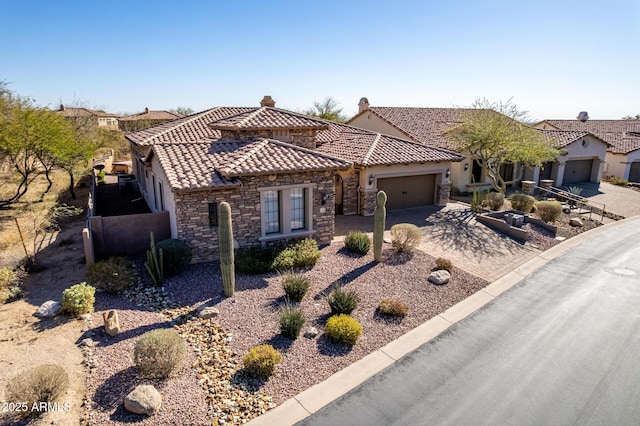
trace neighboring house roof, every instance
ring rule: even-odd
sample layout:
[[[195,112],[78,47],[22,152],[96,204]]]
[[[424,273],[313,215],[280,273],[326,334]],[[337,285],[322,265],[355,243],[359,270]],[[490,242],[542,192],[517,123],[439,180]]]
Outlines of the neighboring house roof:
[[[210,126],[215,129],[226,130],[253,130],[276,129],[306,129],[319,130],[328,128],[327,123],[323,120],[277,108],[264,106],[250,111],[245,111],[233,116],[223,118],[210,123]]]
[[[369,107],[347,122],[347,124],[354,120],[358,116],[368,113],[372,113],[380,118],[415,141],[432,146],[447,149],[454,149],[453,140],[445,134],[445,132],[463,123],[463,113],[471,110],[462,108],[431,108],[409,107]]]
[[[174,120],[178,118],[182,118],[184,115],[174,113],[164,110],[150,110],[145,107],[145,111],[140,113],[124,116],[120,118],[120,121],[142,121],[146,120],[150,121],[163,120]]]
[[[117,114],[108,113],[104,111],[100,110],[96,110],[85,108],[79,108],[67,107],[62,104],[57,112],[65,117],[73,117],[90,116],[110,118],[118,118]]]
[[[369,166],[444,161],[462,161],[465,157],[447,150],[426,145],[419,143],[342,124],[329,122],[329,129],[319,133],[317,151],[345,159],[358,165]]]
[[[550,130],[536,129],[544,135],[546,139],[552,141],[557,148],[561,148],[566,146],[578,140],[587,136],[592,136],[607,146],[610,146],[610,144],[593,134],[587,131],[574,131],[554,130]]]
[[[347,169],[351,166],[349,162],[293,145],[270,139],[263,139],[249,142],[231,141],[224,140],[204,143],[157,144],[152,147],[145,160],[149,161],[155,154],[166,174],[172,188],[176,190],[189,190],[241,185],[236,176],[255,175],[288,172],[315,171],[341,169]]]
[[[617,154],[627,154],[633,151],[640,149],[640,120],[592,120],[590,119],[586,121],[574,120],[545,120],[537,124],[538,127],[542,123],[547,123],[559,129],[574,131],[586,131],[592,133],[611,145],[610,151]]]

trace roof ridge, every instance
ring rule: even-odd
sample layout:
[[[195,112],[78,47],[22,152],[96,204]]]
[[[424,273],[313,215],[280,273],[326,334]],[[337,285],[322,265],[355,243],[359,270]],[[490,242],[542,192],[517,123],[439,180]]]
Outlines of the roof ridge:
[[[382,135],[381,133],[377,133],[375,138],[368,151],[363,158],[363,164],[367,165],[374,151],[377,147]]]
[[[145,143],[150,142],[150,141],[182,127],[187,124],[192,122],[207,114],[220,109],[223,107],[215,107],[208,110],[202,111],[201,113],[195,114],[191,116],[183,117],[185,118],[192,117],[182,122],[177,124],[176,126],[170,127],[160,132],[150,136],[141,141]]]
[[[257,144],[246,152],[242,153],[239,157],[229,162],[229,164],[225,166],[220,168],[219,171],[226,174],[232,170],[236,168],[247,161],[254,154],[262,150],[265,146],[269,144],[269,139],[264,139],[256,143],[257,141],[248,142],[245,147],[253,144]]]
[[[239,127],[244,124],[258,115],[268,107],[265,106],[261,106],[254,111],[250,113],[243,119],[238,122],[238,127]],[[241,115],[243,113],[241,113],[237,115]]]

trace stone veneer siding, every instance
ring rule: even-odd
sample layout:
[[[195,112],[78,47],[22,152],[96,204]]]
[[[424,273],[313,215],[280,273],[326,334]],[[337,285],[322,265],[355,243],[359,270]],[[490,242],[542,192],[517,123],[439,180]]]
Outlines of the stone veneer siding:
[[[360,174],[359,170],[354,172],[355,173],[350,173],[347,177],[343,177],[343,215],[351,215],[358,214],[358,199],[359,195],[358,190]]]
[[[225,201],[231,205],[234,239],[241,248],[260,244],[261,230],[261,209],[259,187],[273,187],[296,184],[313,183],[317,185],[312,191],[313,197],[313,234],[309,236],[321,243],[329,243],[334,235],[334,221],[335,199],[334,172],[322,171],[320,172],[311,172],[241,177],[242,188],[180,192],[175,193],[176,206],[177,238],[184,240],[191,246],[194,262],[212,261],[218,259],[218,243],[217,228],[209,226],[209,213],[208,204],[213,202],[218,203]],[[326,204],[321,204],[323,191],[327,195]],[[325,213],[320,213],[321,208],[325,209]]]
[[[451,185],[450,181],[445,183],[441,183],[437,185],[437,192],[435,204],[439,206],[445,206],[449,200],[451,189]]]
[[[373,215],[375,210],[376,204],[376,199],[378,190],[374,188],[375,189],[369,189],[359,188],[360,204],[360,210],[359,214],[364,216],[368,216]]]
[[[275,136],[273,130],[221,130],[221,139],[228,140],[249,141],[259,139],[274,139],[312,150],[316,148],[316,140],[317,130],[307,129],[289,129],[289,140]]]

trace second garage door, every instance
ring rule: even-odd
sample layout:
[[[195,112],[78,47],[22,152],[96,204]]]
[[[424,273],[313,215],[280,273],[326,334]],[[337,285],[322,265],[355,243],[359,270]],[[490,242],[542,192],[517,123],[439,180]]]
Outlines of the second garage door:
[[[637,183],[640,182],[640,162],[633,162],[630,167],[630,171],[628,179],[628,181]]]
[[[377,180],[378,189],[386,192],[388,198],[386,207],[390,210],[395,210],[434,204],[435,184],[435,174],[430,174],[426,175],[420,175],[385,178],[381,178]]]
[[[575,183],[582,182],[586,182],[590,181],[593,162],[593,160],[574,160],[572,161],[567,161],[565,167],[563,179],[563,184]]]

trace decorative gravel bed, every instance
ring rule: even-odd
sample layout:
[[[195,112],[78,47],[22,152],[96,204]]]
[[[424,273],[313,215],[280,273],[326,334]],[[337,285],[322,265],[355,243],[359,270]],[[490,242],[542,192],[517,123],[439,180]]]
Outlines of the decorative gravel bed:
[[[304,330],[313,325],[321,332],[317,337],[291,340],[281,337],[278,328],[279,306],[284,300],[280,275],[237,275],[235,296],[227,299],[223,295],[218,264],[214,263],[193,265],[181,275],[166,279],[164,288],[171,301],[160,290],[133,291],[126,297],[98,293],[95,312],[85,335],[93,340],[94,345],[84,349],[88,370],[86,423],[93,425],[135,423],[155,425],[190,424],[242,424],[372,352],[477,291],[488,283],[455,267],[450,284],[434,286],[426,280],[435,263],[432,257],[424,253],[398,255],[389,250],[384,251],[386,261],[375,263],[372,254],[355,256],[345,251],[341,242],[322,248],[322,256],[317,265],[304,273],[312,279],[312,286],[301,304],[307,320]],[[167,381],[140,379],[133,364],[133,350],[138,337],[145,332],[158,327],[175,327],[189,343],[187,358],[181,369]],[[352,348],[331,343],[322,331],[331,311],[322,296],[336,280],[359,293],[361,301],[353,315],[363,326],[363,334]],[[240,369],[244,355],[253,345],[270,343],[284,354],[284,361],[268,381],[263,382],[247,379]],[[149,418],[129,413],[123,408],[122,398],[138,384],[154,384],[164,397],[160,412]],[[389,320],[379,316],[376,309],[381,299],[399,297],[409,306],[409,314],[402,320]],[[103,331],[101,315],[107,309],[118,309],[122,331],[117,337],[110,337]],[[221,312],[216,321],[194,318],[194,309],[205,303],[216,307]]]

